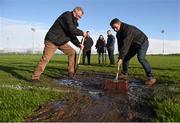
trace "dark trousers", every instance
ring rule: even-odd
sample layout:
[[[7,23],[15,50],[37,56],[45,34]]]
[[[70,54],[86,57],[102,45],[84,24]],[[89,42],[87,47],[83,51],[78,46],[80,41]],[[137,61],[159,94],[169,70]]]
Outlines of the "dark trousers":
[[[108,54],[110,62],[110,64],[114,64],[114,50],[108,49],[106,50],[108,50]]]
[[[146,40],[145,43],[139,48],[135,50],[131,48],[130,47],[129,51],[125,57],[123,61],[123,73],[128,73],[128,68],[129,62],[132,57],[136,55],[137,52],[137,56],[138,60],[143,67],[146,73],[147,78],[148,77],[152,77],[153,76],[152,74],[152,70],[150,65],[146,59],[145,56],[146,58],[146,54],[149,44],[148,40],[147,42]]]
[[[90,60],[91,54],[91,50],[83,50],[83,64],[85,64],[85,61],[87,55],[88,64],[90,65]]]
[[[104,53],[99,52],[98,55],[98,63],[101,64],[101,63],[104,64]]]

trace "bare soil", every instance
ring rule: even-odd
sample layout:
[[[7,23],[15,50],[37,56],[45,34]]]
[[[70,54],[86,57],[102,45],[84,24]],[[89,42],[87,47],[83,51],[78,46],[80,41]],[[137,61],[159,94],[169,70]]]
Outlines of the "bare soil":
[[[34,114],[26,119],[26,121],[69,121],[67,122],[74,121],[84,122],[83,121],[89,122],[93,121],[100,122],[107,122],[115,121],[113,122],[124,121],[151,121],[154,115],[154,112],[149,103],[150,99],[151,100],[153,88],[148,86],[144,85],[143,81],[132,78],[129,79],[129,84],[128,91],[119,93],[111,92],[105,92],[104,87],[105,80],[110,79],[114,79],[116,75],[112,74],[92,72],[88,71],[89,72],[83,71],[85,72],[78,73],[72,80],[66,77],[62,77],[58,80],[60,85],[67,86],[71,88],[75,88],[75,91],[69,92],[66,96],[64,101],[59,101],[49,102],[39,107],[38,109],[34,110]]]

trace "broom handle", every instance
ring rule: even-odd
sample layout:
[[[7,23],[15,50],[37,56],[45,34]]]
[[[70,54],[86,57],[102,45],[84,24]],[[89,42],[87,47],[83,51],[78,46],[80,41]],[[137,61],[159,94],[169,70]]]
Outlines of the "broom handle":
[[[78,64],[80,63],[80,60],[82,52],[83,49],[80,49],[79,52],[77,65]],[[81,44],[84,44],[85,37],[84,36],[81,42]]]
[[[116,80],[118,80],[118,77],[120,65],[119,63],[118,66],[116,76]]]

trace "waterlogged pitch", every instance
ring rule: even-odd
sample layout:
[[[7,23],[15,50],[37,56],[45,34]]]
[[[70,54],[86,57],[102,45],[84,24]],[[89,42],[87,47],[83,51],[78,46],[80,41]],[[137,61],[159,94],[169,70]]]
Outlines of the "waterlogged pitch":
[[[0,121],[23,121],[29,117],[33,114],[35,109],[44,104],[48,102],[53,102],[53,100],[61,101],[68,97],[64,96],[68,93],[72,93],[75,91],[69,90],[68,85],[60,86],[59,79],[66,77],[67,71],[67,56],[61,55],[55,55],[46,68],[43,74],[39,83],[33,84],[30,81],[33,71],[38,62],[42,55],[7,55],[1,54],[0,57]],[[150,117],[146,119],[135,119],[138,121],[144,120],[157,121],[180,121],[180,75],[179,77],[180,69],[180,56],[146,56],[151,65],[154,73],[155,78],[157,79],[157,84],[151,88],[147,88],[147,97],[150,96],[152,98],[145,100],[144,104],[148,104],[148,107],[151,107],[150,111],[153,110],[153,115],[146,115]],[[88,82],[92,81],[98,86],[95,88],[99,88],[96,81],[96,75],[100,74],[98,79],[98,81],[102,80],[101,75],[105,78],[109,75],[112,79],[115,75],[116,70],[116,66],[110,65],[108,59],[105,65],[98,65],[97,55],[92,55],[91,65],[79,65],[79,71],[84,73],[83,76],[89,76]],[[141,90],[146,91],[144,87],[143,83],[146,78],[144,71],[141,66],[138,62],[136,56],[130,61],[129,70],[129,77],[133,80],[137,80],[141,82],[137,87],[137,90]],[[82,97],[77,96],[77,97],[73,95],[73,99],[80,99],[75,101],[75,102],[84,104],[85,106],[89,106],[89,111],[93,110],[90,105],[85,102],[80,101],[87,101],[87,96],[81,100]],[[136,114],[133,112],[127,112],[127,119],[122,119],[126,117],[126,116],[119,120],[121,121],[134,121],[130,120]],[[90,94],[96,95],[97,93],[86,86]],[[113,111],[114,120],[110,119],[113,121],[117,121],[118,117],[117,118]],[[133,93],[133,99],[136,99],[135,92],[129,94],[131,97]],[[84,80],[79,73],[80,80]],[[137,95],[137,100],[139,100],[139,93]],[[111,120],[105,119],[101,121],[109,121]],[[91,80],[91,76],[94,75]],[[51,119],[46,121],[52,121]],[[134,90],[130,90],[131,92]],[[88,96],[88,100],[90,100]]]

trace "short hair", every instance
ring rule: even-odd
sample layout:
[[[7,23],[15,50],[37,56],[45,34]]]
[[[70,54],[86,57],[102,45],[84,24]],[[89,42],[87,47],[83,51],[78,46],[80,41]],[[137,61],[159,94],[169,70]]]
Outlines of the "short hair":
[[[108,30],[107,33],[112,31],[110,30]]]
[[[121,22],[118,18],[114,18],[110,23],[111,28],[114,24],[118,23],[122,23]]]
[[[74,12],[77,11],[81,11],[83,15],[84,13],[84,12],[82,8],[78,6],[79,7],[75,7],[73,10]]]
[[[89,33],[91,31],[86,31],[86,33]]]

